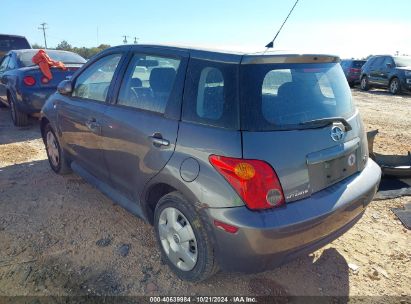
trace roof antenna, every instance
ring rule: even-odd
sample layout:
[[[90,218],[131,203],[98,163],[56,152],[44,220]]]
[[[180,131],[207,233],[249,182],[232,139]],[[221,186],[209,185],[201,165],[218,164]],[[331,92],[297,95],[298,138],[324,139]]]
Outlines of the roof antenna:
[[[266,47],[266,51],[265,49],[264,54],[266,53],[269,48],[273,48],[274,46],[274,42],[288,19],[291,14],[296,6],[299,0],[296,0],[295,4],[294,5],[291,9],[289,13],[276,34],[273,40],[268,43],[265,47]]]

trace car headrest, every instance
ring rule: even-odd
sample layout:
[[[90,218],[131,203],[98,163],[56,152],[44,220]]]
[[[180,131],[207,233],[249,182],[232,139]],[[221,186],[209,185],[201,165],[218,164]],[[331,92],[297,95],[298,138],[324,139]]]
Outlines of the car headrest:
[[[136,88],[137,87],[142,87],[142,83],[141,79],[137,78],[132,78],[130,81],[130,87]]]
[[[174,83],[174,79],[176,75],[176,71],[172,68],[168,68],[154,68],[151,72],[149,82],[150,82],[150,86],[154,92],[169,92],[171,89]]]

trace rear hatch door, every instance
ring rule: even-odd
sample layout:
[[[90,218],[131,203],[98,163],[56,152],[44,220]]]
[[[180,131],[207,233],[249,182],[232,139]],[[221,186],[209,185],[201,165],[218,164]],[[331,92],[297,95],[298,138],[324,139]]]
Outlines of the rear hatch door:
[[[242,66],[242,99],[243,157],[247,159],[259,159],[268,162],[276,172],[283,188],[286,202],[296,201],[328,187],[362,170],[366,160],[367,151],[363,127],[358,112],[353,105],[351,93],[340,66],[337,62],[310,63],[295,63],[265,64],[247,64]]]

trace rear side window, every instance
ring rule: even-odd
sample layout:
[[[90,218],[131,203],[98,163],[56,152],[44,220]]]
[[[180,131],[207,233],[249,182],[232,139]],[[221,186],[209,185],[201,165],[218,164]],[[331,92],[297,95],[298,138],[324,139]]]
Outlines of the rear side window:
[[[222,72],[218,68],[208,67],[202,70],[200,77],[198,88],[196,106],[196,112],[197,116],[204,119],[208,119],[217,121],[222,117],[224,109],[224,78]]]
[[[0,35],[0,49],[1,51],[5,51],[23,49],[29,49],[31,48],[29,44],[26,39],[22,37],[4,36]]]
[[[183,107],[183,115],[182,120],[192,122],[231,129],[239,129],[239,110],[237,93],[238,71],[238,65],[204,61],[196,59],[191,59],[187,74],[185,88],[185,93]]]
[[[114,75],[120,60],[122,56],[121,54],[113,54],[104,57],[98,60],[84,70],[76,80],[72,96],[96,101],[105,102],[107,97],[108,91]]]
[[[312,120],[333,117],[340,117],[349,118],[354,110],[350,91],[340,65],[335,63],[328,64],[299,64],[243,65],[241,75],[242,121],[244,130],[261,131],[283,129],[299,129],[302,123]]]
[[[365,61],[353,61],[352,66],[354,68],[360,69],[363,65],[364,65]]]
[[[383,63],[385,59],[385,57],[376,57],[372,63],[371,62],[371,67],[374,68],[378,68],[383,65]]]
[[[129,65],[121,86],[118,99],[117,104],[134,108],[141,109],[164,114],[173,89],[177,74],[178,69],[180,65],[180,60],[174,58],[170,58],[154,56],[150,56],[143,54],[135,54],[132,59]]]

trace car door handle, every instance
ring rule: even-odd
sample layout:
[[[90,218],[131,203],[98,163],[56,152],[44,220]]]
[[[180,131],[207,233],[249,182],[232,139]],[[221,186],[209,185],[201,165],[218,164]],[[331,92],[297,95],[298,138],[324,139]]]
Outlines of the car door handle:
[[[86,122],[85,124],[87,128],[93,132],[97,132],[96,133],[100,132],[100,127],[101,127],[99,123],[98,124],[95,118],[92,118],[87,121]]]
[[[160,133],[156,133],[149,137],[155,147],[168,146],[170,145],[170,142],[168,140],[164,139]]]

